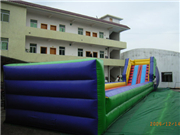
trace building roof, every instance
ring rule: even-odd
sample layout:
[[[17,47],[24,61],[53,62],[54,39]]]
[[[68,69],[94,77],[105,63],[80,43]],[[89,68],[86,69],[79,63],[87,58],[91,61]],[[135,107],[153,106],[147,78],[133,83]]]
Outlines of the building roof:
[[[123,18],[118,17],[111,15],[107,14],[103,16],[99,19],[102,19],[108,17],[114,18],[118,20],[123,20]]]
[[[41,5],[28,2],[20,0],[16,1],[12,0],[6,0],[6,2],[8,2],[14,4],[20,5],[29,8],[27,7],[35,8],[43,10],[47,10],[53,12],[55,12],[61,14],[65,14],[70,16],[74,16],[79,18],[91,20],[98,22],[104,23],[105,24],[110,24],[116,26],[121,27],[125,30],[131,29],[128,26],[112,22],[96,18],[87,16],[85,15],[75,13],[63,10],[50,7]]]

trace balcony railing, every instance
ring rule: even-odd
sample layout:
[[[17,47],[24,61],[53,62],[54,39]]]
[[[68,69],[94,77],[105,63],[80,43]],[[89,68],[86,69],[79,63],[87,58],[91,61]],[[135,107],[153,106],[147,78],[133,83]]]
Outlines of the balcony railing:
[[[93,45],[106,46],[116,48],[125,49],[126,47],[126,43],[124,42],[112,40],[108,40],[104,38],[99,38],[93,37],[71,33],[62,32],[49,30],[40,29],[38,28],[26,27],[26,31],[25,35],[28,36],[43,38],[50,39],[60,40],[64,41],[80,43],[89,44]]]
[[[25,52],[25,51],[21,53],[17,53],[16,55],[12,53],[10,53],[7,51],[1,51],[1,55],[6,57],[15,59],[28,62],[38,62],[55,61],[64,61],[68,60],[85,59],[90,57],[81,57],[75,56],[61,55],[57,55],[45,54],[33,53],[29,53]],[[104,65],[107,66],[124,66],[125,60],[115,59],[106,59],[98,58],[104,61]]]

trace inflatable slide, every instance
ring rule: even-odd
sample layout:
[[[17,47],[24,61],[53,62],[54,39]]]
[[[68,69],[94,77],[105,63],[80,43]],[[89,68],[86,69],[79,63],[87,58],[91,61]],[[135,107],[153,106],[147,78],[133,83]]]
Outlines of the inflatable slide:
[[[18,64],[10,64],[4,66],[4,74],[6,98],[6,122],[49,129],[55,130],[66,133],[70,133],[80,135],[102,135],[117,119],[120,116],[132,107],[139,101],[153,90],[153,76],[157,75],[157,85],[159,79],[158,70],[156,66],[156,61],[154,57],[149,58],[151,59],[135,60],[126,59],[123,75],[124,82],[104,84],[104,69],[103,62],[98,59],[88,59],[68,61],[38,63]]]

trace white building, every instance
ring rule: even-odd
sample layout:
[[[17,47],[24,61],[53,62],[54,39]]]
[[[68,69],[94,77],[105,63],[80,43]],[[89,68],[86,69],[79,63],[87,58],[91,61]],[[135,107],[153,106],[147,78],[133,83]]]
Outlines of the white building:
[[[159,70],[160,80],[159,87],[161,87],[180,88],[180,53],[176,52],[163,50],[155,49],[132,49],[134,50],[127,51],[121,54],[121,58],[124,59],[129,58],[134,60],[135,59],[145,59],[150,57],[153,56],[156,58],[157,66]]]
[[[110,77],[113,81],[120,73],[120,69],[124,66],[125,61],[120,59],[120,50],[125,49],[127,43],[120,41],[120,34],[121,32],[129,29],[129,27],[125,25],[120,24],[119,21],[123,19],[121,18],[110,15],[105,15],[99,19],[97,18],[62,10],[40,5],[23,1],[2,1],[1,6],[1,16],[3,16],[1,20],[2,30],[1,36],[1,40],[8,43],[0,43],[5,45],[1,50],[2,61],[2,65],[5,64],[17,62],[21,61],[26,62],[35,62],[56,61],[67,60],[80,59],[90,57],[100,58],[104,61],[105,75],[110,82]]]

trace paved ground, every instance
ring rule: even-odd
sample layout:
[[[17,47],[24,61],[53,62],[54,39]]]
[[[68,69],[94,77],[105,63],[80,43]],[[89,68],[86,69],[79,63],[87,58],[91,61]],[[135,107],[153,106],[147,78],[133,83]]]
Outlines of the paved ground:
[[[5,112],[4,108],[1,108],[1,135],[66,135],[58,132],[48,130],[42,129],[31,127],[24,126],[20,125],[16,125],[7,123],[4,123],[5,119]],[[180,89],[171,89],[178,92],[180,92]]]

